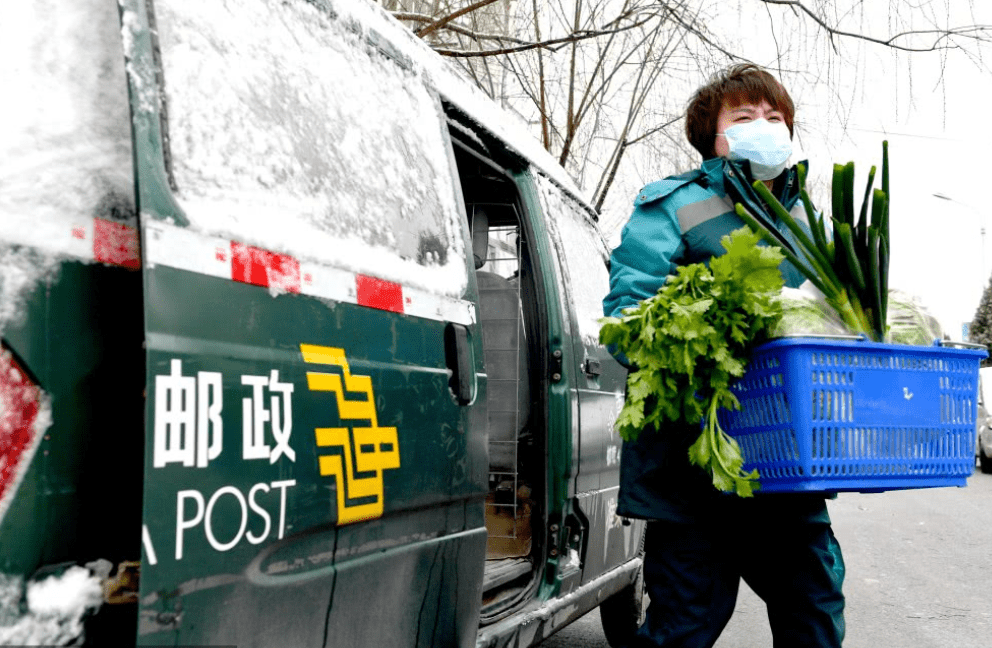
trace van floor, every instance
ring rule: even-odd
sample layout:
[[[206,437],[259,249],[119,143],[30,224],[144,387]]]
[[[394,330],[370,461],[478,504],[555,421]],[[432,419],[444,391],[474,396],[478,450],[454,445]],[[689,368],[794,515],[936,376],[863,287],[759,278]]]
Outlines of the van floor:
[[[528,557],[512,558],[486,560],[483,591],[488,592],[502,586],[530,573],[532,566],[532,560]]]
[[[528,498],[514,498],[504,501],[506,497],[498,497],[498,492],[491,492],[486,503],[486,525],[488,534],[483,587],[483,600],[485,604],[496,602],[511,596],[529,583],[534,569],[532,531],[532,501]],[[529,488],[521,487],[520,492],[529,493]]]
[[[532,580],[534,565],[530,557],[487,559],[485,568],[482,599],[483,609],[518,598],[525,591]]]

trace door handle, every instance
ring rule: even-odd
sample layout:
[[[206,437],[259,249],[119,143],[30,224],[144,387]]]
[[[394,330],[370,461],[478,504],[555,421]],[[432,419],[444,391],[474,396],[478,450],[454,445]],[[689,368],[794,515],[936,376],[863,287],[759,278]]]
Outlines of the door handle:
[[[459,405],[467,405],[474,401],[476,393],[476,384],[474,366],[474,357],[469,330],[466,326],[454,323],[448,323],[445,329],[444,338],[446,365],[450,372],[449,381],[449,388]]]
[[[590,376],[597,376],[601,374],[601,364],[598,359],[590,358],[586,358],[583,365],[583,369],[586,374]]]

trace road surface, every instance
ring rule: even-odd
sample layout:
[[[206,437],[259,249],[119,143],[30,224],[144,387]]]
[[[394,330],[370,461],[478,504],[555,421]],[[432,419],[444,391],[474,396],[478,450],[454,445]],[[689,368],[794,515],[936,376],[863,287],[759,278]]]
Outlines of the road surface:
[[[969,487],[910,490],[873,494],[843,494],[828,504],[837,536],[843,548],[847,570],[845,585],[847,633],[844,648],[987,648],[992,645],[992,476],[976,472],[969,480]],[[742,583],[735,613],[715,648],[771,648],[772,643],[763,602]],[[597,609],[539,645],[543,648],[598,648],[606,646]]]

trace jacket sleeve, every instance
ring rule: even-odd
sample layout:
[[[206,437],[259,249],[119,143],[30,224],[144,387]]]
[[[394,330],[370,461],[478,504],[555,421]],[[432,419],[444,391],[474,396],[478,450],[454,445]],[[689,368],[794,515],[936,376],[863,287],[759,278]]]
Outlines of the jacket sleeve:
[[[641,301],[656,294],[669,275],[674,273],[682,248],[681,232],[676,215],[666,199],[669,194],[685,182],[681,181],[677,184],[670,180],[664,180],[645,187],[638,195],[633,213],[622,231],[621,242],[612,252],[610,262],[610,291],[603,301],[604,315],[618,317],[624,308],[635,306]]]

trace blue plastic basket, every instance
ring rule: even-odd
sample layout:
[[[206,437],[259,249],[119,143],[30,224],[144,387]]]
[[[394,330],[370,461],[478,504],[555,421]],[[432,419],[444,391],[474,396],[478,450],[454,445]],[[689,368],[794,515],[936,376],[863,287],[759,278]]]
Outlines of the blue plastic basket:
[[[988,355],[985,349],[914,346],[876,343],[861,339],[782,338],[756,347],[745,375],[731,387],[743,407],[737,411],[720,411],[720,425],[740,443],[746,470],[758,469],[762,492],[805,491],[842,491],[875,492],[899,489],[965,485],[974,468],[979,361]]]

